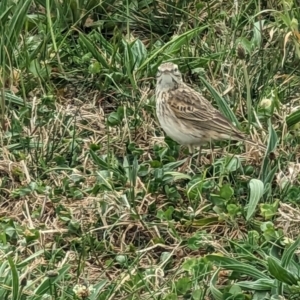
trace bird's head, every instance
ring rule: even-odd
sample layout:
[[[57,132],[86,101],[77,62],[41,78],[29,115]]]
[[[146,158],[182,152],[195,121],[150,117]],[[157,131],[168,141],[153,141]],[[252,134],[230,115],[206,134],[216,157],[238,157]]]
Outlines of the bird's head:
[[[176,64],[169,62],[161,64],[158,68],[156,78],[157,82],[157,86],[160,90],[164,90],[175,89],[179,86],[177,85],[182,82],[182,77],[181,73],[178,68],[178,64],[177,66]]]

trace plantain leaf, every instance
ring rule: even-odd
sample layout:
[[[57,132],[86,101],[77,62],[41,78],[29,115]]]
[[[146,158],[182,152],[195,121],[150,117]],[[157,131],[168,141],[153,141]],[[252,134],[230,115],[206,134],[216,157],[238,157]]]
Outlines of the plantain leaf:
[[[293,256],[295,255],[295,251],[299,248],[300,242],[300,237],[298,237],[298,239],[285,250],[282,257],[282,266],[284,267],[288,267],[288,266],[292,261]]]
[[[297,277],[286,269],[281,266],[278,262],[278,261],[271,257],[268,257],[267,261],[268,263],[268,269],[271,275],[272,275],[279,281],[285,283],[289,285],[296,285],[299,279],[297,275]]]
[[[94,57],[96,59],[100,62],[102,66],[109,69],[109,64],[105,57],[101,54],[100,50],[98,50],[95,44],[85,35],[81,33],[79,33],[79,38],[80,40],[91,53]]]
[[[286,119],[286,123],[288,128],[290,128],[291,127],[299,122],[300,122],[300,109],[287,116]]]
[[[246,220],[249,221],[249,220],[253,215],[259,202],[259,201],[263,195],[264,191],[264,185],[262,181],[257,179],[251,179],[249,184],[250,192],[249,203],[247,207],[247,211]]]
[[[256,268],[250,265],[246,264],[234,259],[217,255],[207,255],[206,257],[209,261],[213,262],[218,265],[216,266],[222,267],[228,270],[233,270],[249,276],[251,276],[258,279],[260,278],[269,279],[269,277],[263,273],[261,272]]]
[[[270,153],[274,151],[277,145],[278,139],[277,135],[274,129],[270,120],[268,120],[268,124],[269,126],[268,130],[269,134],[268,144],[266,152],[261,169],[260,173],[260,177],[265,186],[272,183],[275,173],[277,169],[276,165],[272,170],[271,167],[271,162],[269,156]]]
[[[237,284],[243,289],[253,291],[253,290],[258,291],[270,291],[274,288],[276,288],[276,283],[275,285],[274,279],[259,279],[255,281],[242,281],[235,283]]]
[[[238,121],[235,115],[230,108],[227,103],[215,89],[201,76],[200,77],[201,81],[203,82],[206,87],[210,92],[214,99],[216,100],[218,107],[220,110],[228,120],[230,120],[235,126],[239,128],[240,126]]]
[[[215,286],[218,279],[218,275],[219,271],[218,269],[213,275],[211,279],[209,284],[210,288],[210,292],[211,292],[215,300],[220,300],[224,299],[223,296],[223,295]]]

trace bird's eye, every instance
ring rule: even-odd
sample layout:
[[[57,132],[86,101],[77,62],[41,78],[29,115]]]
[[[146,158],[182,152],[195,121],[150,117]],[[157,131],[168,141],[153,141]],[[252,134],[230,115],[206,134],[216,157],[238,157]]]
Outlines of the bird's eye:
[[[178,68],[174,68],[174,72],[177,73],[178,72]]]

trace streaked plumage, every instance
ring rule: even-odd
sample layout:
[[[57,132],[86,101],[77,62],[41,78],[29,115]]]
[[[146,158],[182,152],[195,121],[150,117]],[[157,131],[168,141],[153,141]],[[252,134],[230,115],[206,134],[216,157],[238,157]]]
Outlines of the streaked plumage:
[[[217,109],[213,107],[211,103],[200,94],[185,84],[182,80],[182,76],[176,64],[170,63],[164,63],[159,66],[157,74],[156,93],[156,113],[161,126],[167,135],[180,144],[188,146],[192,154],[194,146],[201,146],[202,144],[216,140],[241,140],[257,146],[258,144],[250,140],[227,120]]]

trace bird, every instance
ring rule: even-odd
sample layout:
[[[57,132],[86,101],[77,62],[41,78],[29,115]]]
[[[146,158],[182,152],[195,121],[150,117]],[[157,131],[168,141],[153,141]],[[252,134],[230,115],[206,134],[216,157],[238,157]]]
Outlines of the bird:
[[[157,68],[155,93],[156,101],[156,112],[158,120],[163,130],[168,136],[179,144],[187,146],[190,154],[194,154],[194,148],[200,146],[199,157],[201,154],[201,146],[206,143],[211,143],[215,141],[226,140],[236,140],[246,142],[257,147],[259,145],[249,138],[237,128],[217,109],[204,97],[198,92],[183,82],[182,75],[177,64],[170,62],[164,62]],[[261,147],[265,148],[264,146],[260,144]]]

